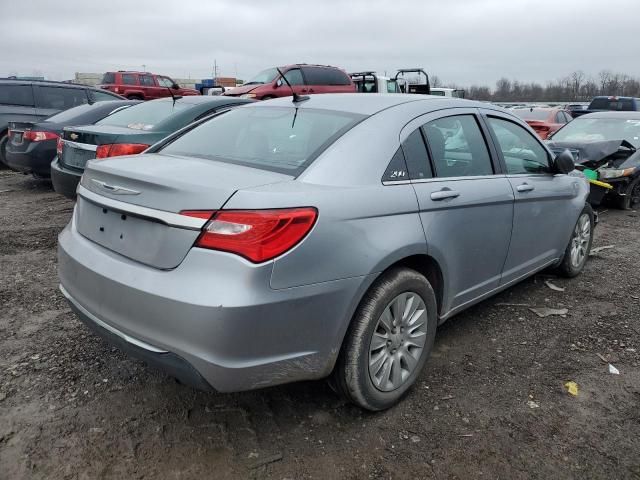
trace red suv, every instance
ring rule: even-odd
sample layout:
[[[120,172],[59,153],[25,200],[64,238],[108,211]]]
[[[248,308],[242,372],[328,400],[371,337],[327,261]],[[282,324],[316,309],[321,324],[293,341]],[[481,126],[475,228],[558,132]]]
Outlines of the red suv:
[[[182,88],[173,80],[169,77],[145,72],[121,71],[115,72],[108,72],[104,74],[100,87],[123,96],[129,99],[149,100],[166,97],[170,97],[172,93],[177,96],[199,95],[200,94],[197,90],[186,88]]]
[[[356,87],[352,80],[346,72],[338,68],[329,66],[301,64],[295,64],[282,67],[280,69],[297,94],[346,93],[356,92]],[[288,85],[283,81],[277,69],[273,67],[262,71],[252,79],[241,86],[226,91],[224,95],[265,100],[270,98],[291,96],[292,92]]]

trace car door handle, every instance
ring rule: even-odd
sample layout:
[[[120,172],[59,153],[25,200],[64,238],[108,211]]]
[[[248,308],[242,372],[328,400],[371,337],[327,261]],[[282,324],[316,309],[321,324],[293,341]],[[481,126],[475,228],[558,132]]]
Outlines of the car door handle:
[[[431,193],[430,198],[434,201],[439,201],[451,198],[455,198],[459,196],[460,192],[455,191],[446,189],[448,190],[443,189],[443,190],[438,191],[434,192]]]
[[[534,190],[535,187],[526,183],[519,185],[515,189],[519,192],[528,192]]]

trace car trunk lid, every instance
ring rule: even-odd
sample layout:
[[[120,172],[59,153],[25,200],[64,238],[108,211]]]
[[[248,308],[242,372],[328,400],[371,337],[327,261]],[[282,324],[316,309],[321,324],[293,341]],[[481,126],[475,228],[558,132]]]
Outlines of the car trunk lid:
[[[161,269],[171,269],[179,265],[195,242],[206,220],[179,214],[186,210],[201,210],[214,211],[220,209],[237,190],[268,184],[292,180],[292,176],[204,159],[153,154],[144,154],[136,156],[119,157],[91,162],[87,166],[80,186],[75,218],[78,231],[85,237],[106,248],[133,260]]]

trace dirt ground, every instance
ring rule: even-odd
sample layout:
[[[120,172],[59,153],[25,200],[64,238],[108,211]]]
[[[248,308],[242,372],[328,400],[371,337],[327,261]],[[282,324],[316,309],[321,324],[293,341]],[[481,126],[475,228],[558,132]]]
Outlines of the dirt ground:
[[[70,218],[73,203],[52,192],[48,184],[6,170],[0,171],[0,479],[189,478],[358,479],[362,478],[507,479],[554,479],[565,478],[640,479],[640,213],[608,210],[601,214],[594,246],[614,245],[592,257],[583,276],[569,280],[539,275],[455,317],[439,330],[433,355],[415,388],[400,405],[384,413],[368,414],[338,399],[324,382],[311,382],[240,394],[214,394],[195,391],[128,357],[96,337],[75,318],[57,289],[56,258],[57,235]],[[525,306],[516,304],[569,309],[567,316],[538,317]],[[569,380],[578,383],[578,396],[571,396],[563,385]],[[544,283],[550,280],[565,291],[554,291]],[[619,375],[609,373],[607,361],[619,369]]]

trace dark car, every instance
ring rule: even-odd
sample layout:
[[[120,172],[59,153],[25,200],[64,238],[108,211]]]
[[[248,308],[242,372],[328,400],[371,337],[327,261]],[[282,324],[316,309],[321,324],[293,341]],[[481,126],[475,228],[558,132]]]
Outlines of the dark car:
[[[101,82],[100,88],[114,92],[130,99],[149,100],[167,97],[177,96],[201,95],[198,91],[194,89],[180,87],[174,80],[167,76],[159,75],[147,72],[123,71],[105,73]]]
[[[240,105],[252,102],[248,99],[231,98],[222,96],[189,96],[175,99],[170,98],[154,100],[130,107],[125,110],[114,113],[90,126],[76,127],[66,127],[58,141],[57,156],[51,164],[51,174],[53,186],[56,191],[70,198],[75,198],[77,185],[88,160],[141,153],[153,144],[193,122]]]
[[[591,113],[602,111],[640,111],[640,98],[616,96],[595,96],[586,109],[573,111],[572,114],[574,118]]]
[[[10,121],[21,122],[35,122],[67,109],[84,104],[108,100],[124,99],[122,97],[113,93],[91,87],[60,82],[32,80],[0,79],[0,163],[5,163],[5,154],[8,137],[8,125]]]
[[[319,65],[295,64],[279,68],[291,86],[291,88],[283,81],[277,68],[269,68],[259,73],[252,79],[241,86],[225,91],[224,95],[227,96],[265,100],[278,97],[292,96],[292,88],[297,95],[329,93],[352,93],[356,91],[355,84],[346,72],[336,67]]]
[[[90,125],[117,111],[139,103],[139,101],[125,100],[114,100],[82,105],[58,113],[40,122],[9,122],[8,139],[6,150],[6,163],[11,169],[25,173],[31,173],[36,177],[50,177],[50,165],[56,154],[57,141],[62,133],[64,127],[79,125]]]
[[[559,130],[549,138],[548,145],[556,154],[568,149],[573,154],[577,169],[582,170],[590,179],[605,183],[606,190],[602,191],[598,185],[592,185],[591,204],[598,204],[603,198],[622,210],[640,206],[640,112],[622,112],[604,111],[580,116]]]

